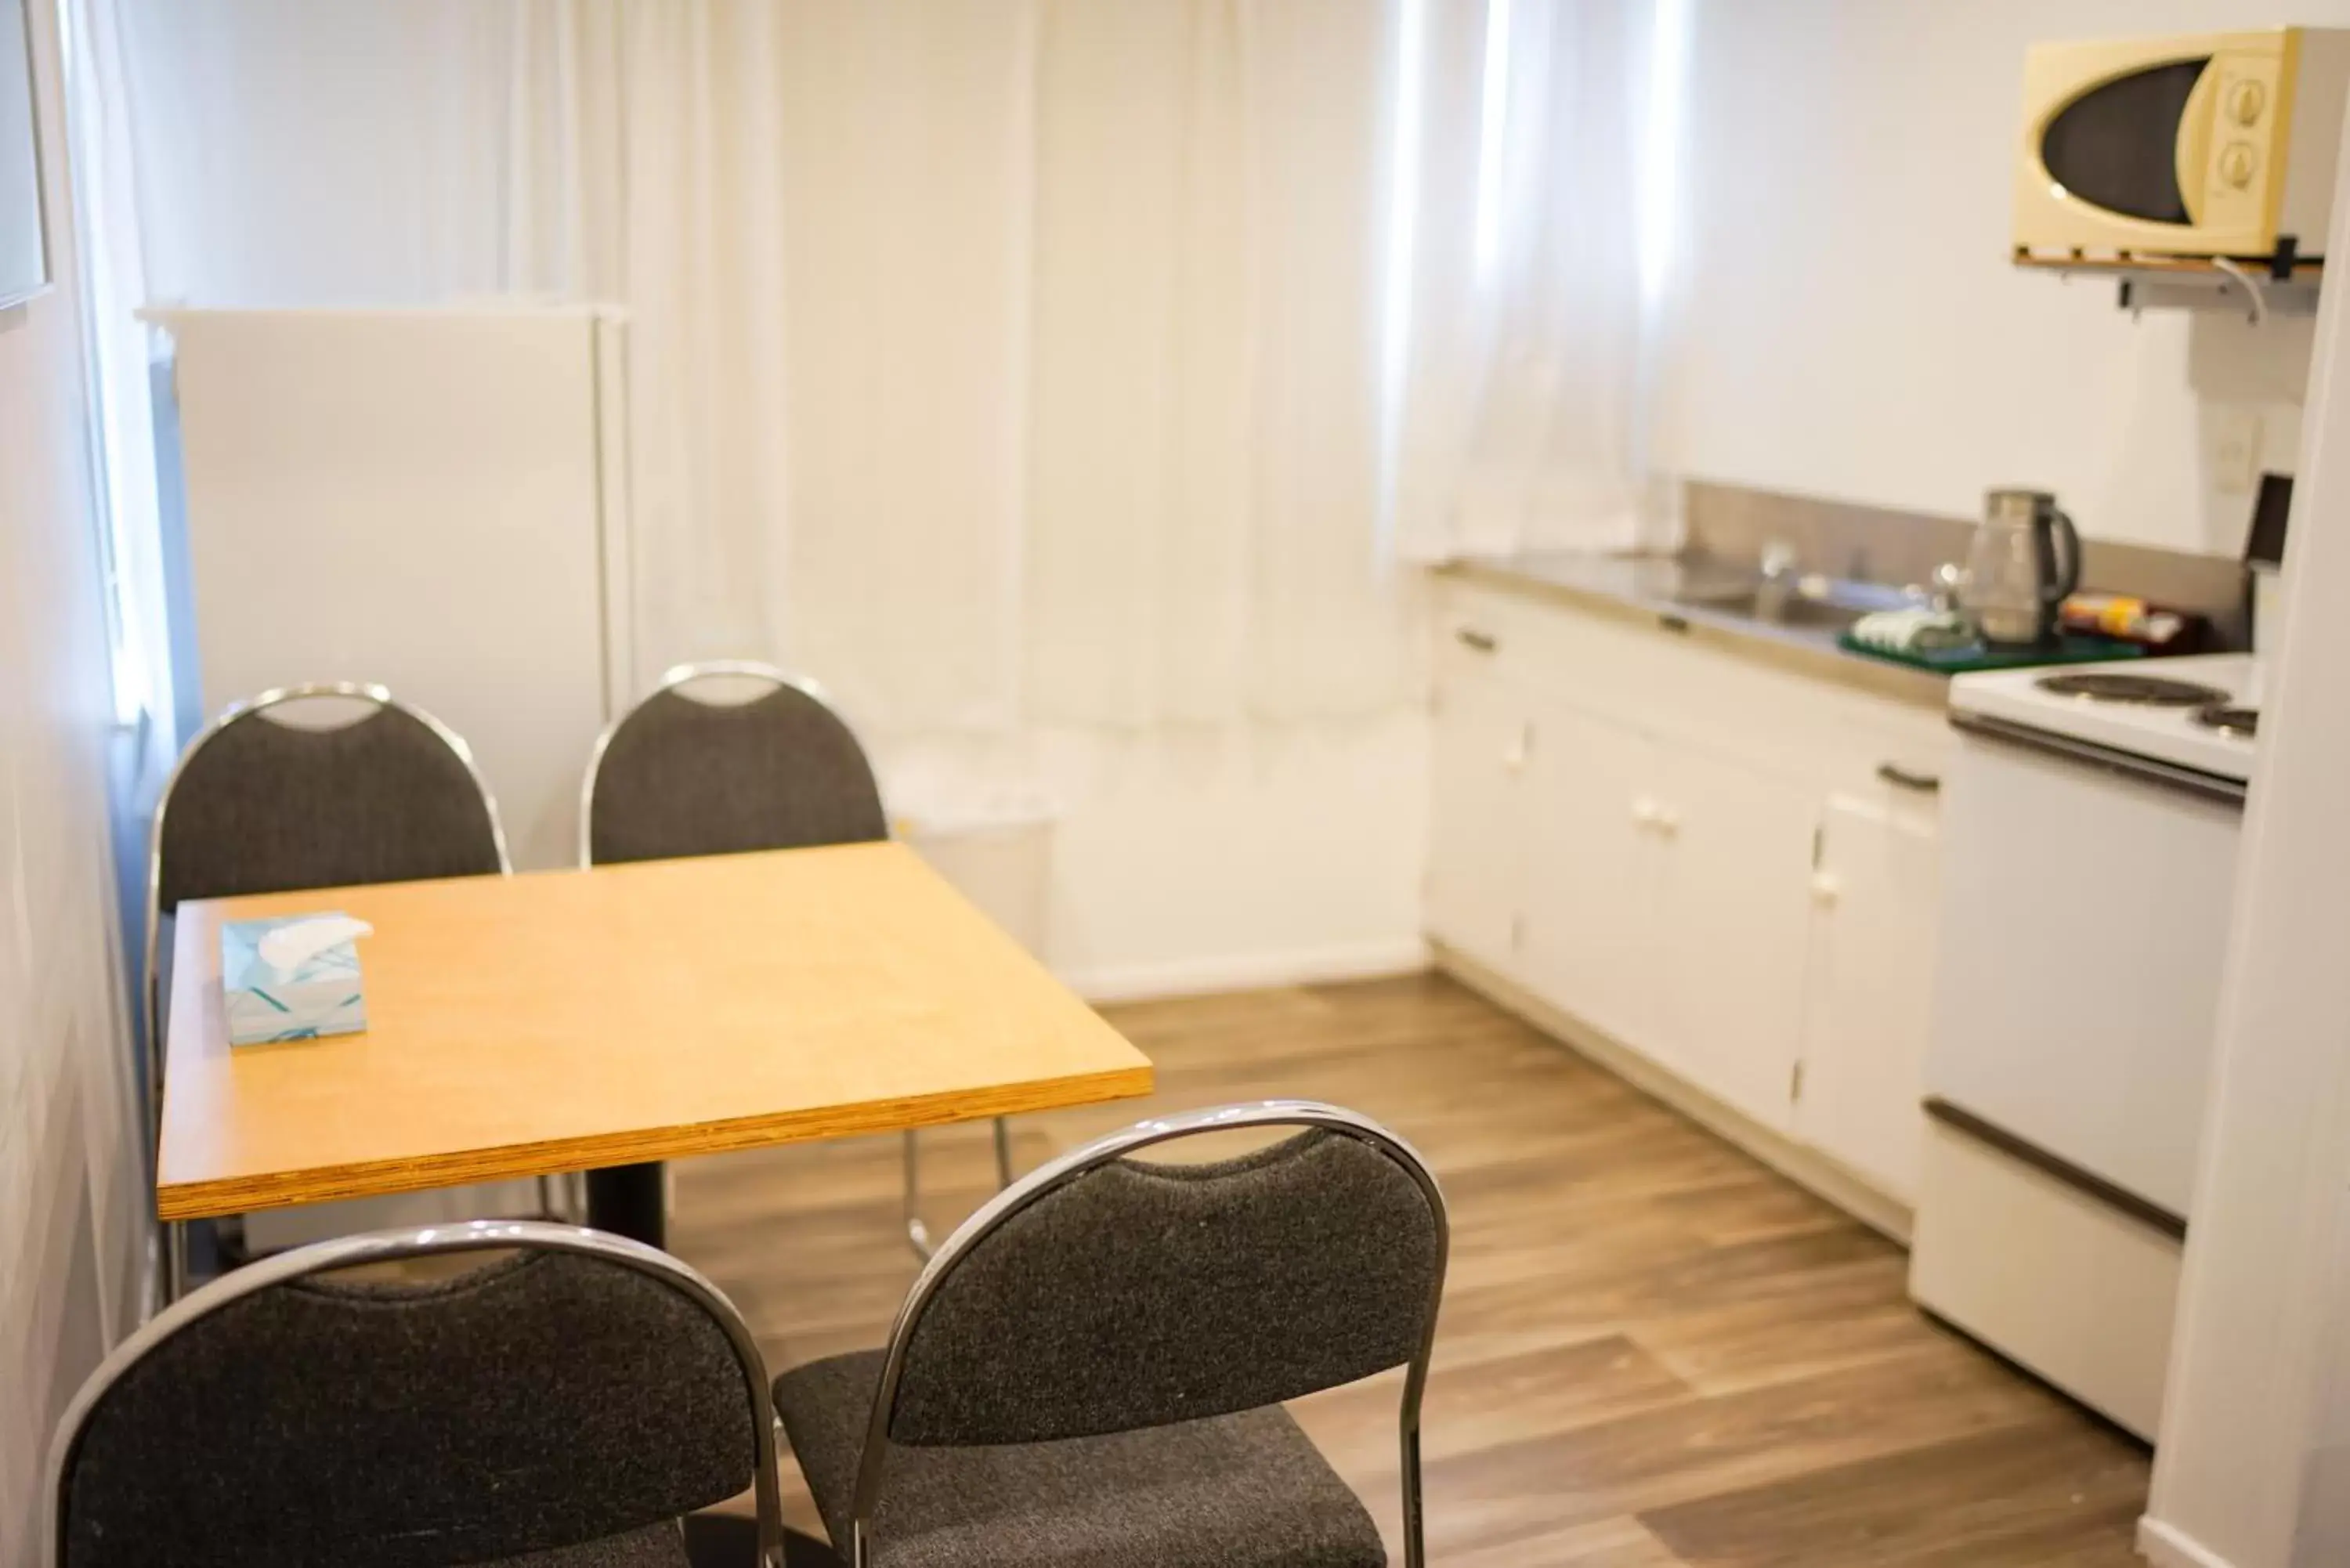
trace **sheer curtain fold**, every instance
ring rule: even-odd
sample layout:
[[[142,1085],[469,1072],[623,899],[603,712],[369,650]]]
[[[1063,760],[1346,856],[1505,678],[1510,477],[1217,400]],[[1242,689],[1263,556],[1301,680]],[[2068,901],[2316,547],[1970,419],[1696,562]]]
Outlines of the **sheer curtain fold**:
[[[1219,720],[1245,703],[1249,582],[1247,227],[1241,190],[1247,161],[1240,5],[1155,0],[1115,7],[1066,0],[1042,6],[1038,45],[1028,531],[1024,564],[1024,679],[1033,711],[1051,721]]]
[[[1379,295],[1391,12],[1354,0],[1147,0],[1116,6],[1062,0],[1041,9],[1027,631],[1027,689],[1038,717],[1086,722],[1207,722],[1241,714],[1275,719],[1377,711],[1409,690],[1407,595],[1380,553]]]
[[[149,298],[134,161],[130,155],[126,52],[117,16],[100,9],[65,30],[64,65],[78,113],[69,126],[81,271],[86,291],[96,470],[109,525],[107,560],[113,577],[116,717],[127,722],[149,715],[167,736],[173,729],[166,589],[159,535],[156,450],[151,421],[148,330],[134,314]]]
[[[769,434],[790,472],[788,517],[778,519],[785,605],[782,647],[868,722],[889,729],[999,728],[1019,720],[1016,632],[1022,613],[1019,566],[1025,507],[1035,7],[1023,0],[970,0],[947,7],[910,0],[801,0],[780,9],[785,41],[776,139],[789,230],[784,276],[773,288],[787,326],[790,417]]]
[[[563,140],[580,148],[585,166],[572,189],[589,193],[581,248],[592,264],[570,292],[618,303],[625,309],[632,572],[639,681],[688,659],[782,655],[789,464],[785,457],[790,338],[780,301],[789,269],[782,168],[774,151],[785,39],[770,7],[617,5],[616,19],[588,35],[598,47],[588,68],[569,74],[565,99],[581,131]]]
[[[1432,202],[1411,237],[1414,314],[1399,450],[1398,507],[1405,549],[1417,556],[1637,544],[1659,522],[1648,431],[1670,269],[1669,224],[1677,62],[1670,17],[1687,0],[1485,0],[1482,5],[1437,6],[1425,57],[1431,108],[1412,173]]]
[[[1251,480],[1258,528],[1251,576],[1257,609],[1250,645],[1263,710],[1276,715],[1371,710],[1414,679],[1417,646],[1402,634],[1401,580],[1382,539],[1385,479],[1381,408],[1388,334],[1401,327],[1386,315],[1388,270],[1395,263],[1384,245],[1396,192],[1391,163],[1400,73],[1416,69],[1397,10],[1345,0],[1275,0],[1252,7],[1248,116],[1256,138],[1247,190],[1253,240],[1250,259],[1255,394]]]

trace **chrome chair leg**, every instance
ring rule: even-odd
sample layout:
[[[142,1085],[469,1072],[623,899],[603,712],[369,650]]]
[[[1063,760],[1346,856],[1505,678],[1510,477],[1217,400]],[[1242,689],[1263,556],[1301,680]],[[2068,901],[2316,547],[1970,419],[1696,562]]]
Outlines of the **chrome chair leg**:
[[[168,1305],[178,1301],[187,1293],[189,1265],[187,1228],[185,1222],[172,1221],[164,1225],[166,1257],[163,1302]]]
[[[919,1152],[916,1129],[909,1128],[903,1133],[904,1211],[906,1231],[910,1246],[919,1260],[927,1263],[934,1252],[934,1245],[920,1215]]]
[[[935,1246],[919,1212],[920,1190],[918,1135],[914,1129],[907,1129],[903,1135],[904,1213],[909,1244],[919,1260],[928,1262]],[[1009,1187],[1013,1179],[1011,1136],[1008,1121],[1001,1116],[993,1120],[993,1139],[999,1189]]]

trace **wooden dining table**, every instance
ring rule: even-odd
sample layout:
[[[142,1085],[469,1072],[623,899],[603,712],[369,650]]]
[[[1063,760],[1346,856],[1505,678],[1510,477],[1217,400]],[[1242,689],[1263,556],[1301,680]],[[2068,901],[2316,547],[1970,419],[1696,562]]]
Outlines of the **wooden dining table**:
[[[521,874],[364,886],[184,903],[178,913],[155,1199],[160,1219],[180,1220],[550,1173],[589,1171],[589,1223],[661,1244],[660,1162],[678,1158],[1033,1112],[1149,1094],[1152,1064],[910,850],[887,842]],[[368,1028],[355,1034],[231,1046],[221,985],[221,922],[334,910],[374,926],[359,943]]]

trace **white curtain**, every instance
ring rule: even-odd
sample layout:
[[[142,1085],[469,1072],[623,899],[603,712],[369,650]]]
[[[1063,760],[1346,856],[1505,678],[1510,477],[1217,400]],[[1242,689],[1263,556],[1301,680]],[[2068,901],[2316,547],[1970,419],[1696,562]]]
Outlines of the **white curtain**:
[[[1246,442],[1252,421],[1250,270],[1241,244],[1248,222],[1245,22],[1238,5],[1149,0],[1128,8],[1074,2],[1047,8],[1040,38],[1030,417],[1037,436],[1027,476],[1034,529],[1023,566],[1024,674],[1043,711],[1089,717],[1139,711],[1199,720],[1227,711],[1248,692],[1252,487]]]
[[[799,0],[783,8],[787,38],[779,86],[787,240],[783,302],[789,405],[778,456],[789,472],[785,549],[769,589],[783,648],[839,691],[852,710],[899,728],[996,728],[1020,718],[1015,643],[1026,459],[1028,262],[1033,171],[1035,7],[1015,0],[964,0],[954,6],[863,0]]]
[[[1408,239],[1408,366],[1395,407],[1396,514],[1406,550],[1419,556],[1648,544],[1672,526],[1669,487],[1651,462],[1649,424],[1671,317],[1679,91],[1692,0],[1488,0],[1475,6],[1435,5],[1420,48],[1424,132],[1412,166],[1418,216]]]
[[[167,630],[167,597],[160,544],[148,333],[133,314],[148,299],[139,201],[134,176],[126,61],[118,17],[109,7],[73,14],[64,36],[63,64],[75,112],[68,123],[79,267],[85,292],[96,478],[106,526],[117,719],[133,722],[144,714],[168,720],[172,678]]]
[[[1390,20],[1385,8],[1351,0],[1141,0],[1113,5],[1063,0],[1040,9],[1025,633],[1029,690],[1039,713],[1055,719],[1105,720],[1137,711],[1191,722],[1243,711],[1286,715],[1366,710],[1392,699],[1411,670],[1390,568],[1378,547],[1378,313]]]
[[[1002,732],[1044,722],[1134,727],[1373,712],[1411,694],[1419,660],[1400,557],[1628,539],[1654,512],[1643,422],[1663,319],[1670,21],[1689,0],[72,0],[120,57],[112,177],[138,238],[123,275],[156,298],[213,305],[393,305],[520,294],[607,299],[626,307],[639,680],[681,658],[761,654],[816,674],[867,723],[895,731]]]

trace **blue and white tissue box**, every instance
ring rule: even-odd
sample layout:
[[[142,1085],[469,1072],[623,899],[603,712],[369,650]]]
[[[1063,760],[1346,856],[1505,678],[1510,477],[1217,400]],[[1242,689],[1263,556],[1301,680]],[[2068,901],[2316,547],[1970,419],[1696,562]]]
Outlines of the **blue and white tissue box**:
[[[263,938],[281,928],[342,917],[338,914],[316,914],[223,923],[221,929],[223,988],[231,1045],[304,1040],[365,1031],[367,1023],[362,974],[355,938],[348,938],[303,955],[292,967],[282,970],[262,955]]]

